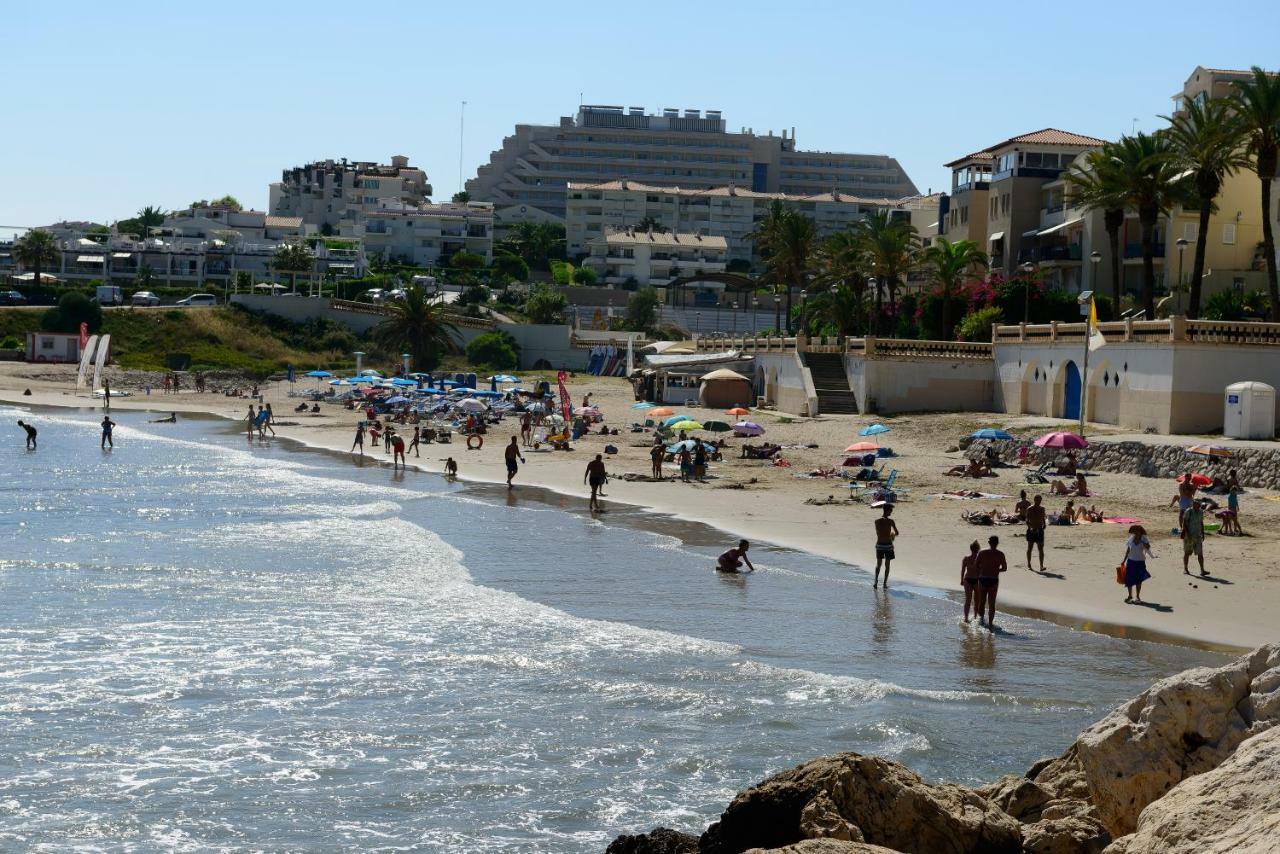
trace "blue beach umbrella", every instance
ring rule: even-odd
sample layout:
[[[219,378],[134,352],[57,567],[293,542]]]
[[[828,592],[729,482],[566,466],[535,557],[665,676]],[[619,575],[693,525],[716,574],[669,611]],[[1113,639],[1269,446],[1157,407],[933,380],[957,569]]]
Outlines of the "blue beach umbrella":
[[[344,379],[337,379],[329,381],[329,385],[334,386],[350,386],[354,384]]]
[[[386,399],[385,403],[390,405],[401,404],[410,402],[409,398],[402,395],[397,395]]]
[[[395,378],[389,381],[392,385],[402,387],[415,387],[419,384],[413,380],[402,378]]]
[[[890,432],[890,428],[878,423],[864,428],[859,432],[859,436],[871,436]]]
[[[682,414],[676,414],[663,421],[664,426],[670,426],[685,420],[691,420],[690,416]]]
[[[697,441],[692,439],[680,441],[667,446],[666,450],[671,453],[677,453],[686,448],[691,452],[695,450],[697,445]],[[703,446],[708,453],[714,453],[716,449],[713,445],[703,442]]]
[[[490,381],[501,383],[516,383],[520,382],[519,378],[509,374],[500,374],[489,377]]]
[[[976,431],[970,434],[971,438],[979,439],[998,440],[1010,440],[1014,438],[1013,436],[1003,429],[991,428],[985,428]]]
[[[502,392],[480,390],[472,392],[472,395],[476,397],[491,398],[500,398],[504,396]]]
[[[633,404],[631,408],[637,410],[645,410],[650,409],[655,407],[655,404],[648,402],[638,402],[640,403]]]
[[[329,378],[333,376],[333,374],[327,371],[321,370],[313,370],[305,374],[305,376],[315,378]]]

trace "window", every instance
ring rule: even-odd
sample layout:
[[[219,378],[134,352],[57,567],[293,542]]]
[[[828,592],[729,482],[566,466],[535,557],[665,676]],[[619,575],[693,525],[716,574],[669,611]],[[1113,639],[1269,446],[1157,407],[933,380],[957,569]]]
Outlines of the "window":
[[[1198,227],[1196,223],[1188,222],[1184,224],[1184,231],[1183,238],[1189,242],[1194,243],[1197,239],[1197,233]]]
[[[961,207],[961,220],[962,224],[967,223],[968,219],[968,206]]]
[[[1043,165],[1043,157],[1041,153],[1037,152],[1027,152],[1025,156],[1025,165],[1029,167],[1039,167]]]
[[[1235,223],[1224,223],[1222,241],[1224,245],[1234,245],[1236,241],[1236,227]]]

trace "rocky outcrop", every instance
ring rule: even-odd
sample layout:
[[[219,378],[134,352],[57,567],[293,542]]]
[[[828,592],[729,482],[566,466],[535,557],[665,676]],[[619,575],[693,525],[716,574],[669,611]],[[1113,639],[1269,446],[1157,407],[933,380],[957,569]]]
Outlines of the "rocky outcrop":
[[[740,793],[691,849],[706,854],[739,854],[744,851],[795,854],[865,854],[884,851],[971,854],[1140,854],[1276,850],[1273,841],[1280,833],[1280,672],[1280,646],[1272,644],[1219,668],[1196,668],[1162,680],[1084,731],[1062,756],[1037,762],[1023,775],[1010,775],[977,790],[950,784],[930,784],[898,763],[850,752],[817,759],[773,777]],[[644,837],[620,837],[609,850],[610,854],[666,854],[687,849],[614,848],[623,841]]]
[[[606,854],[695,854],[698,850],[698,837],[667,828],[659,827],[648,833],[618,836],[606,849]]]

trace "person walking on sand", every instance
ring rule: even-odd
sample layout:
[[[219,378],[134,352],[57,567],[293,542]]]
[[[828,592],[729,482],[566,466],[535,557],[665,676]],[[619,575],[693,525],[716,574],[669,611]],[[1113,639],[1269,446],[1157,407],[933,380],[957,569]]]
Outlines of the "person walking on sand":
[[[754,572],[755,568],[747,556],[750,545],[746,539],[741,539],[736,547],[728,549],[717,558],[717,572],[739,574],[741,566],[745,562],[749,571]]]
[[[892,517],[893,504],[884,504],[882,517],[875,520],[876,541],[875,550],[876,555],[875,576],[873,583],[873,589],[879,583],[881,567],[883,562],[884,574],[884,588],[887,589],[887,584],[890,572],[890,566],[895,557],[894,543],[899,531]]]
[[[409,445],[409,450],[413,450],[415,454],[415,457],[420,457],[419,447],[421,436],[421,429],[420,425],[415,425],[413,435]]]
[[[37,430],[34,426],[25,423],[21,419],[16,422],[19,426],[23,427],[26,433],[26,449],[33,451],[37,449]]]
[[[591,492],[588,508],[594,512],[603,512],[599,500],[600,489],[608,480],[602,454],[597,454],[594,459],[588,463],[584,476],[584,483],[589,483]]]
[[[1149,540],[1143,526],[1135,524],[1129,528],[1129,536],[1125,543],[1126,549],[1124,563],[1124,582],[1127,592],[1125,602],[1142,603],[1141,596],[1142,583],[1151,577],[1146,567],[1146,557],[1154,557]]]
[[[1187,470],[1178,486],[1178,493],[1177,497],[1179,509],[1178,524],[1179,529],[1183,528],[1184,514],[1193,504],[1197,488],[1194,482],[1193,471]]]
[[[521,417],[521,440],[523,445],[527,447],[532,444],[532,413],[525,411]]]
[[[1189,568],[1190,557],[1194,554],[1198,560],[1200,576],[1206,576],[1210,574],[1205,570],[1203,549],[1205,536],[1204,525],[1204,512],[1199,501],[1195,501],[1184,513],[1180,531],[1184,553],[1183,557],[1184,573],[1190,575]]]
[[[104,449],[108,447],[113,448],[113,430],[116,425],[109,417],[104,415],[101,425],[102,434],[101,438],[100,447]]]
[[[103,382],[104,398],[104,409],[108,411],[110,410],[111,400],[111,393],[109,380],[104,378]]]
[[[520,451],[517,436],[512,436],[510,442],[504,451],[507,473],[507,485],[509,489],[513,488],[513,479],[518,471],[517,458],[521,464],[526,462]]]
[[[1026,553],[1027,569],[1033,571],[1032,564],[1032,552],[1034,546],[1038,550],[1040,572],[1045,572],[1044,557],[1044,550],[1046,519],[1046,510],[1043,505],[1041,495],[1035,495],[1032,504],[1026,509],[1026,539],[1027,549]]]
[[[355,452],[359,447],[360,456],[363,457],[365,433],[366,433],[365,422],[358,422],[353,444],[351,448],[351,452]]]
[[[264,407],[266,414],[263,424],[265,429],[270,431],[271,435],[275,438],[276,434],[273,428],[274,416],[271,403],[267,402]]]
[[[992,535],[988,540],[988,548],[980,552],[975,561],[978,573],[979,602],[977,608],[980,626],[982,623],[982,611],[986,611],[986,627],[993,632],[996,627],[994,622],[1000,573],[1007,571],[1007,561],[1003,552],[998,549],[999,537]]]
[[[651,463],[651,477],[658,482],[664,480],[662,468],[665,452],[664,447],[660,444],[653,444],[650,449]]]
[[[969,554],[962,558],[961,569],[961,585],[965,593],[964,612],[964,622],[969,624],[971,605],[976,616],[981,621],[980,599],[978,579],[978,568],[977,559],[981,548],[979,543],[976,539],[970,544]]]
[[[392,437],[390,442],[393,452],[393,472],[398,464],[402,469],[406,467],[405,450],[405,444],[403,438],[397,434]]]

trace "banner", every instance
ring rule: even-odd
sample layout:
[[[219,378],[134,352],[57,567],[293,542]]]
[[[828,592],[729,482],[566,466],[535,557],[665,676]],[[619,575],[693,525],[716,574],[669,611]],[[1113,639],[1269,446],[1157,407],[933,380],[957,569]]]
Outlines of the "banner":
[[[562,369],[557,375],[561,407],[561,413],[567,425],[571,423],[572,405],[571,399],[566,384],[567,374]]]
[[[79,326],[79,348],[82,354],[83,353],[89,338],[88,326],[86,322],[81,322]]]
[[[77,390],[83,388],[88,368],[93,358],[98,342],[98,335],[92,335],[81,347],[81,356],[76,383]]]
[[[100,387],[100,381],[101,375],[108,353],[111,335],[107,334],[100,337],[95,356],[93,384],[90,391],[97,391]]]

